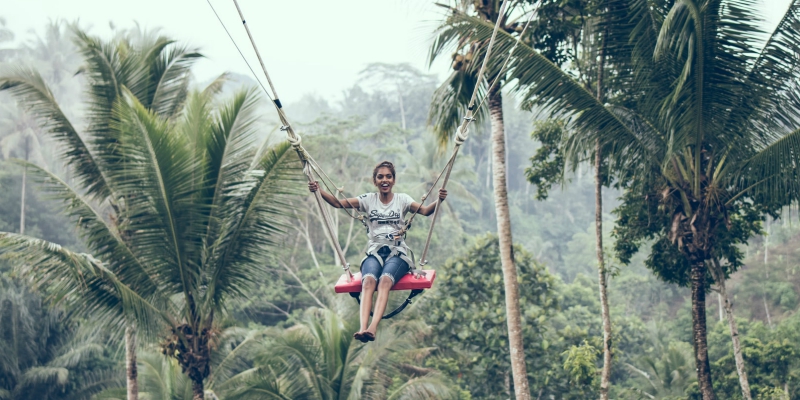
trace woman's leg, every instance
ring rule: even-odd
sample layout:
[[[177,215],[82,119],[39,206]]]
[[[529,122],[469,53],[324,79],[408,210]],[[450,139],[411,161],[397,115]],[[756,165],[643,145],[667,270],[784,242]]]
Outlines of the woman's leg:
[[[376,334],[378,325],[381,320],[387,305],[390,290],[394,283],[389,277],[384,275],[381,278],[378,285],[378,295],[376,301],[375,308],[372,321],[370,325],[366,330],[366,332],[370,332],[373,336]]]
[[[362,286],[360,310],[360,329],[354,336],[367,330],[368,323],[373,301],[373,295],[376,289],[377,281],[377,277],[381,275],[382,269],[379,260],[374,256],[370,256],[363,261],[361,266],[362,280]]]
[[[360,307],[360,328],[358,333],[366,331],[372,307],[373,297],[376,287],[376,281],[372,276],[368,276],[362,279],[362,291]]]
[[[382,273],[378,285],[378,295],[376,301],[372,322],[366,331],[374,335],[376,334],[378,325],[381,320],[387,306],[390,290],[394,283],[408,273],[409,267],[407,263],[398,257],[394,256],[385,261]]]

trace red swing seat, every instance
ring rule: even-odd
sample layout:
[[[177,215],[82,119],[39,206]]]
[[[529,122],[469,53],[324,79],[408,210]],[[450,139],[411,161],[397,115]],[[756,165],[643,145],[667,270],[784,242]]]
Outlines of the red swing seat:
[[[392,291],[401,290],[412,290],[431,289],[436,276],[435,270],[423,270],[427,274],[417,279],[413,274],[409,273],[402,277],[391,289]],[[359,272],[354,274],[351,282],[348,282],[348,278],[347,274],[343,274],[339,279],[335,286],[335,293],[352,293],[361,292],[361,273]]]

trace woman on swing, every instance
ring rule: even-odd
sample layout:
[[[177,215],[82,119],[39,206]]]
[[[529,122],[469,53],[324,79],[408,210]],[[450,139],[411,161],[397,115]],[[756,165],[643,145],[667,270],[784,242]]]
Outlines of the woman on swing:
[[[373,341],[380,321],[387,305],[390,289],[398,280],[408,273],[412,262],[408,256],[409,251],[402,236],[398,235],[405,225],[404,215],[408,212],[416,212],[429,217],[435,210],[437,202],[424,206],[416,202],[406,193],[393,193],[392,189],[396,182],[395,168],[391,162],[383,161],[373,169],[373,183],[379,192],[362,194],[356,198],[340,199],[320,189],[317,182],[309,182],[309,191],[314,192],[319,190],[323,199],[334,208],[354,208],[368,215],[368,243],[366,257],[361,261],[362,285],[362,299],[360,307],[360,330],[353,334],[354,338],[363,342]],[[378,294],[371,324],[367,325],[372,307],[373,294],[377,288]],[[439,198],[442,202],[447,196],[446,189],[439,189]]]

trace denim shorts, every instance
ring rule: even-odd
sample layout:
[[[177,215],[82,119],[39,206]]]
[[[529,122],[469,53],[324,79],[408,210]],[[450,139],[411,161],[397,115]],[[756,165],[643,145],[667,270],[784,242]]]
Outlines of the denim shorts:
[[[409,266],[407,262],[396,256],[386,258],[391,252],[389,247],[384,246],[376,252],[384,261],[382,266],[378,259],[373,255],[369,256],[361,263],[362,283],[365,277],[370,276],[377,281],[379,281],[378,277],[388,276],[394,284],[405,275],[409,272]]]

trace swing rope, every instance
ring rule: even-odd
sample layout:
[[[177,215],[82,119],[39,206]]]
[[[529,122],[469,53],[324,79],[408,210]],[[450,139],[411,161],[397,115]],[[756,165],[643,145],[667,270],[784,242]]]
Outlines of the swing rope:
[[[250,40],[271,90],[272,96],[268,91],[267,94],[275,107],[282,125],[281,130],[286,131],[288,140],[297,153],[302,165],[304,174],[310,183],[315,181],[313,175],[314,166],[311,165],[311,159],[308,153],[302,145],[302,138],[294,132],[293,128],[284,112],[277,92],[268,72],[255,42],[253,38],[237,0],[233,0],[244,27]],[[348,280],[352,281],[353,275],[350,270],[350,266],[341,248],[336,230],[334,228],[332,219],[327,209],[323,204],[323,200],[319,191],[315,191],[314,196],[319,210],[323,220],[324,227],[332,242],[341,266],[348,276]]]
[[[344,207],[339,195],[343,196],[345,201],[344,187],[337,185],[302,145],[302,138],[293,129],[284,111],[276,90],[247,24],[237,0],[233,1],[272,93],[267,90],[255,72],[209,0],[206,0],[250,71],[275,107],[282,125],[280,129],[287,132],[287,139],[297,153],[303,167],[303,172],[309,182],[315,182],[314,175],[316,175],[330,193],[333,193],[339,204],[351,218],[359,220],[366,226],[365,216],[356,209],[352,214],[349,208]],[[427,192],[421,197],[420,206],[424,203],[439,181],[444,176],[441,189],[445,189],[460,148],[468,137],[468,126],[475,120],[473,111],[479,109],[485,103],[486,97],[475,107],[480,82],[484,81],[484,75],[502,18],[508,2],[503,2],[488,45],[478,76],[477,84],[473,90],[466,115],[456,132],[453,152],[445,165]],[[340,245],[333,221],[327,209],[323,204],[323,200],[319,191],[314,191],[315,198],[326,232],[330,238],[340,263],[348,278],[348,282],[352,282],[353,276]],[[437,198],[433,217],[419,265],[421,267],[427,264],[427,255],[442,201]],[[488,86],[490,91],[499,80],[516,48],[534,16],[535,10],[529,18],[492,83]],[[418,207],[397,236],[403,236],[410,227],[414,217],[420,212]],[[402,308],[410,303],[411,295]],[[392,316],[403,309],[399,309],[391,314]],[[331,190],[328,181],[336,189]]]
[[[499,16],[496,22],[480,69],[477,76],[476,85],[471,96],[466,115],[456,132],[452,154],[442,171],[433,183],[427,193],[422,196],[421,203],[422,205],[444,173],[444,178],[441,189],[445,189],[448,182],[459,150],[468,137],[468,126],[474,121],[473,110],[479,110],[489,96],[485,96],[475,108],[475,103],[480,85],[484,79],[484,75],[502,18],[505,14],[505,9],[508,3],[507,1],[502,4],[498,14]],[[492,82],[488,87],[487,94],[494,88],[505,71],[508,63],[536,13],[535,9],[530,14],[524,27],[505,59],[499,71]],[[419,264],[421,268],[428,263],[427,255],[435,226],[441,206],[441,199],[437,198],[434,213]],[[414,218],[418,213],[419,207],[408,220],[400,235],[404,234],[409,229]]]

